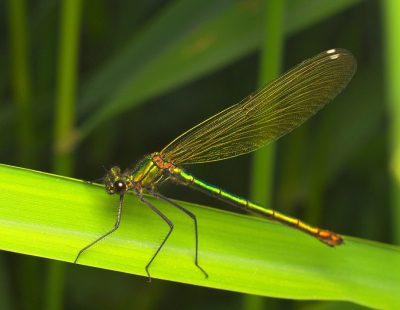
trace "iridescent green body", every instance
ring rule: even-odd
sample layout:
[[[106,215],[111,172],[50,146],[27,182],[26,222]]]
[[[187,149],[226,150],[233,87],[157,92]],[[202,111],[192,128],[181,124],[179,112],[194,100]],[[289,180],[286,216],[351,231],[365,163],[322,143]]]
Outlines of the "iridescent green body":
[[[145,269],[150,279],[149,267],[172,232],[174,225],[165,215],[142,196],[142,192],[146,192],[175,206],[193,219],[196,241],[195,264],[207,278],[207,273],[198,265],[198,237],[196,216],[173,201],[154,191],[157,185],[171,178],[180,183],[198,190],[238,207],[258,214],[304,232],[332,247],[343,243],[343,238],[336,233],[309,225],[299,220],[235,195],[199,179],[182,169],[179,165],[184,165],[222,160],[251,152],[277,139],[300,125],[341,92],[351,79],[356,70],[356,61],[349,51],[342,49],[331,49],[306,60],[256,91],[238,103],[220,112],[189,130],[174,140],[158,153],[153,153],[142,160],[133,171],[126,171],[122,174],[119,167],[112,167],[103,179],[108,194],[116,194],[120,196],[118,215],[114,228],[81,250],[75,259],[75,263],[83,252],[113,232],[119,227],[124,196],[128,191],[132,191],[139,199],[156,213],[168,224],[170,229]]]
[[[134,190],[139,192],[153,190],[155,186],[171,178],[184,185],[191,187],[230,204],[245,210],[258,214],[271,220],[274,220],[286,225],[300,230],[319,239],[322,242],[330,246],[340,245],[344,240],[338,234],[309,225],[297,219],[250,201],[197,178],[171,162],[165,160],[162,154],[155,152],[143,159],[132,172],[128,171],[121,174],[120,167],[112,167],[105,180],[105,185],[108,193],[113,194],[116,192],[115,185],[117,181],[121,181],[126,185],[125,192]]]

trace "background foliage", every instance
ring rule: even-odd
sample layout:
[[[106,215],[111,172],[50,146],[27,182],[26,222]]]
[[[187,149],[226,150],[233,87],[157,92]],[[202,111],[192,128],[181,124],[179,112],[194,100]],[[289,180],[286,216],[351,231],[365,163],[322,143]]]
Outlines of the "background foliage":
[[[83,1],[9,0],[0,3],[0,109],[0,163],[92,180],[103,176],[103,166],[115,164],[131,168],[144,154],[159,150],[178,135],[206,118],[239,101],[257,88],[261,46],[269,44],[263,42],[265,3],[260,0],[193,1],[189,0],[172,1],[90,0]],[[272,191],[272,204],[276,209],[344,234],[399,245],[400,235],[398,221],[400,205],[396,196],[396,159],[396,98],[390,87],[396,84],[396,63],[392,62],[397,41],[391,27],[391,1],[353,0],[330,1],[320,0],[286,0],[283,12],[283,70],[325,50],[339,46],[351,50],[358,62],[358,71],[346,90],[316,116],[277,143]],[[21,308],[25,309],[53,308],[140,309],[197,308],[256,309],[258,301],[244,300],[241,294],[158,280],[146,286],[146,278],[80,266],[75,266],[9,253],[1,253],[0,258],[0,305],[2,309]],[[242,156],[231,160],[190,167],[190,171],[201,178],[245,197],[249,196],[251,176],[251,156]],[[211,206],[221,206],[216,200],[193,191],[166,185],[160,190],[169,197]],[[269,300],[270,308],[309,308],[340,309],[359,307],[352,304]]]

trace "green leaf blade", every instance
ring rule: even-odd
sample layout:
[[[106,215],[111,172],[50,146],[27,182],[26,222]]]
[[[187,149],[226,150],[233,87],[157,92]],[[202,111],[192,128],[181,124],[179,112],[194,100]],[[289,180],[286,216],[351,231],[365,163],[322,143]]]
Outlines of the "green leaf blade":
[[[199,264],[210,274],[207,280],[194,264],[194,223],[185,214],[161,201],[148,196],[148,200],[168,216],[175,226],[170,238],[150,267],[151,277],[258,295],[297,299],[340,300],[349,301],[381,309],[391,309],[400,303],[400,297],[397,293],[400,289],[400,248],[345,236],[345,245],[331,248],[306,235],[282,225],[260,219],[181,202],[179,203],[197,216],[199,227]],[[2,204],[0,211],[0,249],[69,262],[73,262],[79,250],[113,227],[116,217],[118,197],[107,195],[101,186],[88,184],[76,180],[9,166],[0,165]],[[168,225],[133,195],[126,195],[120,229],[82,254],[78,261],[80,264],[146,276],[145,267],[168,231]]]

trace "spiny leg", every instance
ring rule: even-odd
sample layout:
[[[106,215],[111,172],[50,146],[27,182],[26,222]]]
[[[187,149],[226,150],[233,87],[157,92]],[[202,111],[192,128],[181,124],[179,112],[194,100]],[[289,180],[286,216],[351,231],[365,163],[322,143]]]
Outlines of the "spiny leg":
[[[184,212],[193,219],[194,223],[195,233],[195,264],[204,274],[207,279],[208,275],[205,271],[198,263],[198,233],[197,220],[195,215],[188,210],[164,196],[156,192],[149,190],[147,190],[150,194],[162,200],[163,200],[179,209],[180,210]]]
[[[138,198],[149,207],[156,213],[169,225],[170,229],[166,236],[149,262],[146,266],[145,269],[149,278],[149,282],[151,282],[151,277],[148,269],[155,258],[162,248],[172,232],[172,231],[174,227],[173,223],[160,211],[144,198],[138,190],[134,190]]]
[[[74,264],[75,264],[82,253],[89,248],[98,242],[112,233],[116,230],[117,230],[120,224],[121,217],[122,211],[122,207],[124,196],[125,195],[121,195],[120,198],[118,211],[117,220],[115,224],[114,228],[91,243],[87,246],[82,249],[78,254],[74,262]]]

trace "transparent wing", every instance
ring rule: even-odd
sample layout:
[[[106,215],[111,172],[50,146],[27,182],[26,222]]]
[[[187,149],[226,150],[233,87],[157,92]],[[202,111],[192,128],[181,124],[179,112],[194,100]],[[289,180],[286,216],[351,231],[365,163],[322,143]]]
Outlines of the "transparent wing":
[[[317,55],[301,63],[256,91],[240,102],[206,120],[178,137],[161,151],[165,158],[178,164],[187,164],[207,162],[220,160],[251,152],[277,139],[297,127],[314,114],[344,89],[356,71],[356,60],[349,51],[342,49],[332,49]]]

